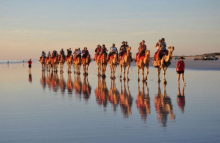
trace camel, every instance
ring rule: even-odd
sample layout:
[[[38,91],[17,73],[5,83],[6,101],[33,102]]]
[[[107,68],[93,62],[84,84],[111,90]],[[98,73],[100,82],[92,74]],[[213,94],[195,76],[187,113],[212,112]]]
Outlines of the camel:
[[[61,54],[59,59],[60,67],[60,73],[63,73],[63,67],[65,63],[65,57]]]
[[[122,89],[122,83],[120,80],[121,85],[120,100],[120,104],[121,110],[125,118],[129,118],[127,117],[132,113],[131,110],[132,103],[133,99],[130,93],[128,82],[127,83],[127,87],[126,89],[125,82],[124,80],[124,85]]]
[[[128,82],[130,80],[128,76],[129,72],[129,70],[132,59],[130,55],[130,53],[131,47],[127,47],[126,49],[126,53],[124,53],[124,56],[122,56],[119,63],[121,68],[120,77],[121,80],[122,76],[122,68],[123,70],[123,80],[126,80],[126,78]],[[126,67],[127,69],[127,78],[125,77]]]
[[[137,107],[139,110],[139,112],[143,121],[146,122],[147,115],[149,115],[151,113],[150,108],[150,103],[149,90],[146,82],[142,82],[142,91],[140,91],[139,81],[138,84],[138,90],[137,99],[136,101]],[[146,87],[147,93],[145,93],[145,85]]]
[[[39,60],[40,64],[41,62],[42,67],[42,71],[45,71],[45,59],[47,59],[43,56],[41,56]]]
[[[51,62],[53,69],[53,71],[55,72],[59,71],[57,70],[58,68],[59,62],[58,55],[57,55],[53,57],[52,58]]]
[[[107,60],[107,55],[104,53],[102,53],[99,59],[99,64],[98,65],[100,69],[97,70],[101,70],[102,74],[101,73],[102,78],[105,78],[106,77],[105,72],[106,72]],[[99,71],[98,72],[99,74]]]
[[[138,81],[140,81],[139,74],[139,69],[141,69],[142,73],[142,80],[143,82],[147,80],[147,76],[149,73],[149,63],[150,59],[149,61],[150,55],[150,51],[148,50],[146,50],[144,56],[139,58],[137,58],[138,56],[138,54],[136,55],[136,63],[138,75]],[[146,76],[144,76],[144,68],[146,68]]]
[[[68,56],[66,60],[67,66],[68,68],[67,73],[71,73],[71,66],[73,63],[73,56],[71,54],[69,57]]]
[[[84,76],[88,75],[88,68],[91,61],[89,53],[85,58],[82,58],[83,71],[84,71],[83,75],[86,75]]]
[[[94,57],[95,63],[96,61],[97,69],[97,76],[101,76],[100,71],[101,71],[101,67],[99,66],[100,64],[99,55],[96,53]]]
[[[74,73],[79,74],[80,74],[81,66],[81,58],[78,56],[75,60],[75,57],[73,61],[74,67]]]
[[[117,53],[115,53],[111,56],[113,57],[110,57],[108,63],[110,67],[111,73],[110,79],[111,78],[112,79],[116,79],[115,75],[116,69],[118,63],[117,62]]]
[[[161,122],[164,127],[166,126],[167,120],[167,115],[169,114],[171,120],[175,119],[175,116],[173,112],[173,106],[171,100],[171,99],[168,95],[167,97],[166,89],[166,85],[167,84],[163,83],[163,94],[161,93],[160,84],[159,82],[158,85],[158,93],[156,94],[154,99],[155,103],[155,108],[158,115],[157,114],[159,122]]]
[[[166,72],[167,69],[170,64],[171,64],[172,54],[174,50],[174,46],[170,46],[168,49],[168,55],[163,56],[161,60],[155,60],[154,63],[155,68],[157,68],[158,82],[160,82],[160,72],[162,68],[163,71],[163,83],[167,83],[165,76]]]
[[[50,56],[46,58],[45,63],[46,68],[49,73],[51,69],[52,72],[52,63],[51,65],[52,58]]]

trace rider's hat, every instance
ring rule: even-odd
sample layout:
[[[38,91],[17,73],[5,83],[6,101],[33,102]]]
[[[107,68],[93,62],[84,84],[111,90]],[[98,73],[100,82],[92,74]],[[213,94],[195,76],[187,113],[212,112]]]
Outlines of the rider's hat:
[[[183,57],[179,57],[179,59],[186,59]]]

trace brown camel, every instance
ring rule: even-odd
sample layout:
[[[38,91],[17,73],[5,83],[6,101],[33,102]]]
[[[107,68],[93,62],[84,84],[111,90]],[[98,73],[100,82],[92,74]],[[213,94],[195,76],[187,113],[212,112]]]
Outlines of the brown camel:
[[[103,79],[104,78],[106,77],[105,72],[106,72],[107,60],[107,55],[104,53],[102,53],[99,60],[100,60],[99,63],[99,67],[102,73],[101,75]]]
[[[81,64],[82,62],[80,57],[77,57],[77,58],[73,60],[74,68],[74,73],[79,74],[80,74],[81,66]]]
[[[70,56],[66,59],[67,66],[68,68],[67,73],[71,73],[71,66],[73,63],[73,56],[72,55]]]
[[[117,64],[117,54],[115,53],[114,52],[113,57],[112,59],[111,56],[108,62],[109,66],[110,66],[111,74],[110,78],[113,79],[117,78],[115,76],[115,75]]]
[[[168,49],[168,55],[164,55],[161,60],[155,60],[154,63],[155,68],[157,68],[158,82],[160,82],[160,72],[162,68],[163,71],[163,83],[167,83],[166,79],[165,78],[166,71],[169,65],[171,64],[172,54],[174,50],[174,46],[170,46]]]
[[[140,81],[139,74],[139,69],[141,69],[142,73],[142,80],[143,82],[147,80],[147,76],[149,73],[149,63],[150,59],[149,61],[150,55],[150,51],[148,50],[146,50],[143,58],[139,57],[141,58],[137,59],[138,54],[136,57],[136,63],[138,75],[138,81]],[[146,68],[146,75],[144,78],[144,68]]]
[[[121,68],[120,77],[121,79],[122,77],[122,68],[123,70],[123,80],[126,80],[126,78],[128,82],[130,80],[128,76],[129,72],[130,65],[132,60],[132,57],[130,56],[131,54],[130,53],[131,47],[128,46],[126,49],[126,52],[124,56],[122,56],[119,63]],[[127,69],[127,78],[125,77],[126,67]]]
[[[41,62],[42,67],[42,71],[45,71],[45,57],[41,56],[39,60],[40,64]]]
[[[82,58],[82,62],[83,68],[84,73],[83,73],[85,76],[88,75],[88,68],[91,61],[89,53],[85,58]]]

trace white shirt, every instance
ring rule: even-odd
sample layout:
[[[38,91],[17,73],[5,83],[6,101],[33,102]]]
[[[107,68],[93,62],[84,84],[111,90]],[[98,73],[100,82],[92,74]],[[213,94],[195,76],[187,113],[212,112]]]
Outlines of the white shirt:
[[[116,47],[112,47],[110,48],[111,52],[117,52],[117,48]]]
[[[78,50],[77,53],[78,55],[81,54],[81,50]]]

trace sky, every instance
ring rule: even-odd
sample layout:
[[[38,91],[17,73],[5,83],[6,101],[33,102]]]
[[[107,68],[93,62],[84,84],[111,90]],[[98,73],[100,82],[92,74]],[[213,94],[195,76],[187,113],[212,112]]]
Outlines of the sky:
[[[88,47],[93,58],[95,48],[99,44],[105,44],[108,50],[114,42],[119,49],[122,41],[128,41],[129,46],[132,48],[132,53],[138,52],[138,46],[141,41],[145,39],[148,50],[150,50],[152,56],[156,51],[155,44],[160,38],[165,38],[167,46],[173,46],[176,48],[172,55],[193,55],[216,52],[220,52],[220,0],[134,0],[83,0],[81,1],[75,0],[0,0],[0,60],[16,60],[37,59],[41,56],[42,51],[48,52],[49,51],[71,48],[73,49],[78,48]]]

